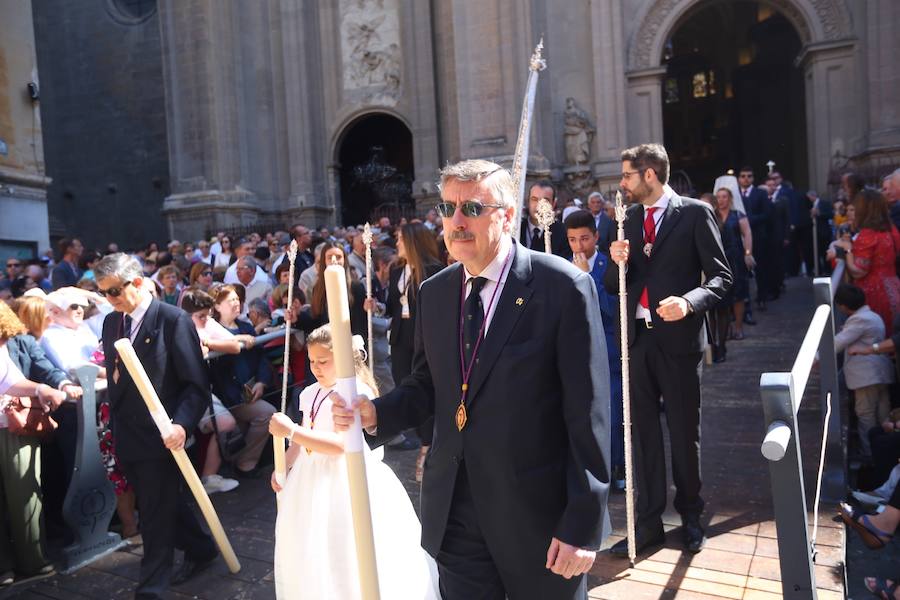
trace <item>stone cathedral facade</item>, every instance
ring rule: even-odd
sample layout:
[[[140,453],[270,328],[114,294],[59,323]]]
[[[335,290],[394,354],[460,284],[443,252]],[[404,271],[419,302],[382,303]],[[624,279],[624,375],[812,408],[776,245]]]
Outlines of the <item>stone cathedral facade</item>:
[[[55,107],[45,109],[44,130],[51,216],[74,232],[101,239],[79,215],[100,201],[111,203],[126,241],[168,237],[196,239],[215,230],[257,223],[356,224],[374,212],[421,213],[435,203],[438,168],[461,158],[486,157],[508,165],[515,147],[529,56],[541,37],[548,68],[540,74],[528,161],[528,178],[548,177],[560,184],[564,197],[584,196],[593,189],[609,190],[618,180],[620,150],[643,141],[664,142],[698,194],[711,184],[710,174],[751,162],[762,176],[767,158],[790,171],[796,185],[828,190],[836,170],[854,168],[880,172],[900,161],[900,4],[894,0],[405,0],[94,0],[89,3],[33,0],[41,83]],[[99,81],[124,108],[108,113],[106,128],[136,117],[126,107],[147,100],[133,131],[113,135],[91,165],[71,169],[71,146],[86,134],[63,109],[84,102],[77,79],[65,75],[79,55],[84,69],[100,69]],[[114,83],[103,81],[109,47],[84,57],[85,47],[114,43],[149,85],[128,84],[121,69]],[[116,164],[137,145],[145,149],[128,177],[116,183]],[[715,47],[703,40],[728,27],[738,32]],[[766,53],[767,40],[780,36],[788,50]],[[80,176],[92,168],[104,168],[104,178]],[[68,32],[77,39],[65,42],[57,34],[74,21]],[[86,115],[109,106],[80,106]]]

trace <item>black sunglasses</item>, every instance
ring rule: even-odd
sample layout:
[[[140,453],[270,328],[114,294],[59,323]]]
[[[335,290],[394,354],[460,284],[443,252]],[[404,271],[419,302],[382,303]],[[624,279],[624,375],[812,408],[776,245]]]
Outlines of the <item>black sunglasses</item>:
[[[8,263],[6,264],[7,268],[14,267],[21,267],[22,265],[22,263],[16,262],[14,263]]]
[[[71,304],[68,308],[73,311],[83,307],[82,305],[78,304]]]
[[[202,271],[200,275],[203,276],[209,276],[213,274],[214,273],[210,270],[204,270],[206,271]]]
[[[504,205],[494,204],[485,204],[475,200],[468,200],[460,203],[459,207],[463,215],[467,217],[479,217],[483,212],[483,208],[504,208]],[[443,202],[436,205],[437,212],[444,218],[451,218],[454,214],[457,208],[456,204],[448,202]]]
[[[106,290],[98,289],[97,291],[100,295],[104,297],[108,296],[113,297],[119,297],[125,288],[133,283],[130,281],[124,283],[121,287],[113,287]]]

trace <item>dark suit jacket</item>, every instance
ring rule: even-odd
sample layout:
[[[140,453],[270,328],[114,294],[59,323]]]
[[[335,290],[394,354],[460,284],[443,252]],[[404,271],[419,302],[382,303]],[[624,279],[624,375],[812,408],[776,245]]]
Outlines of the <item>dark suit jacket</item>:
[[[272,382],[272,369],[266,357],[266,352],[262,346],[255,346],[251,349],[245,350],[238,354],[226,354],[214,359],[209,362],[209,374],[212,390],[227,409],[244,403],[243,390],[243,385],[253,379],[255,383],[263,383],[268,387]],[[239,319],[236,323],[238,334],[256,335],[253,325]]]
[[[752,186],[749,195],[743,200],[747,213],[747,217],[751,228],[754,245],[754,249],[758,247],[761,249],[766,242],[773,217],[774,208],[768,197],[767,193],[761,189]]]
[[[388,286],[385,316],[391,317],[391,324],[389,341],[390,345],[402,345],[412,350],[414,343],[415,320],[417,312],[417,294],[413,291],[407,292],[409,303],[410,315],[408,319],[402,319],[402,306],[400,300],[401,295],[398,289],[398,284],[404,270],[403,266],[391,269]],[[425,280],[441,270],[443,266],[438,263],[433,263],[424,266]]]
[[[170,418],[190,435],[211,402],[209,382],[197,332],[189,315],[179,308],[154,300],[150,304],[135,338],[134,349]],[[105,366],[109,376],[108,391],[110,403],[112,432],[115,438],[117,456],[123,460],[131,461],[166,458],[169,454],[142,398],[124,365],[118,365],[119,380],[115,381],[117,353],[113,345],[122,335],[124,314],[114,311],[104,319],[102,340],[105,356]]]
[[[509,573],[521,574],[543,569],[551,536],[579,547],[598,548],[608,532],[606,506],[609,478],[609,369],[597,294],[591,278],[560,258],[526,249],[515,243],[515,255],[472,375],[467,403],[468,421],[461,433],[454,418],[460,401],[459,322],[463,267],[457,263],[425,281],[420,291],[412,374],[392,392],[376,400],[378,427],[376,443],[382,443],[406,428],[419,425],[432,415],[435,419],[433,444],[426,460],[421,499],[424,548],[434,556],[441,548],[459,466],[464,461],[482,531],[496,564]]]
[[[611,242],[616,240],[617,234],[617,225],[615,221],[608,216],[605,212],[600,212],[599,222],[595,217],[595,223],[597,223],[598,243],[598,247],[602,253],[606,253],[608,255]]]
[[[645,210],[642,204],[629,205],[626,213],[625,232],[630,248],[626,279],[628,297],[629,345],[634,343],[635,314],[642,291],[647,286],[650,311],[653,315],[654,334],[665,351],[671,354],[682,354],[702,351],[706,341],[703,333],[704,313],[723,298],[733,281],[728,261],[723,250],[716,216],[706,203],[691,198],[672,196],[656,237],[651,257],[647,258],[643,251],[643,225]],[[690,302],[695,312],[678,321],[666,322],[657,316],[655,310],[661,300],[670,296],[682,296]],[[605,288],[612,293],[618,293],[618,266],[611,260],[604,278]]]
[[[53,364],[47,357],[37,341],[30,335],[24,334],[10,337],[6,343],[10,358],[27,379],[39,383],[44,383],[54,388],[58,388],[62,382],[69,380],[67,373]]]
[[[551,240],[551,249],[553,254],[564,258],[569,261],[572,256],[571,250],[568,244],[565,225],[561,222],[557,221],[550,226]],[[526,227],[533,228],[527,218],[521,220],[519,240],[524,244],[527,239],[525,233]],[[532,239],[531,249],[542,252],[544,251],[544,244],[543,235]]]

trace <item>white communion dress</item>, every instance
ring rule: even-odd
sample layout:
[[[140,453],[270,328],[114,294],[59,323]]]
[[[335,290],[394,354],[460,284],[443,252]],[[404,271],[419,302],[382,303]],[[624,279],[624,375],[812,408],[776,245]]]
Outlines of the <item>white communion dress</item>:
[[[345,455],[328,455],[301,449],[280,495],[276,529],[274,573],[277,597],[281,600],[356,600],[361,598],[353,531]],[[372,451],[364,444],[366,468],[370,498],[381,599],[406,600],[439,599],[436,565],[420,546],[421,526],[408,495],[398,478],[382,460],[383,450]],[[315,383],[302,391],[299,400],[304,426],[319,431],[333,431],[330,390]],[[358,393],[373,397],[372,391],[357,379]]]

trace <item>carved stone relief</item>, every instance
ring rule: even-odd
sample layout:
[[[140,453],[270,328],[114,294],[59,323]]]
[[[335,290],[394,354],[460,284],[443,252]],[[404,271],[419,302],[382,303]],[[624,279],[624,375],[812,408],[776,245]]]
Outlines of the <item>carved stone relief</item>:
[[[341,20],[341,48],[344,91],[351,103],[396,105],[400,93],[401,77],[401,56],[398,0],[341,0],[340,8]]]
[[[573,98],[569,97],[566,101],[566,108],[564,114],[564,131],[565,151],[567,163],[571,165],[583,165],[590,162],[590,146],[596,130],[588,116],[577,104]]]

